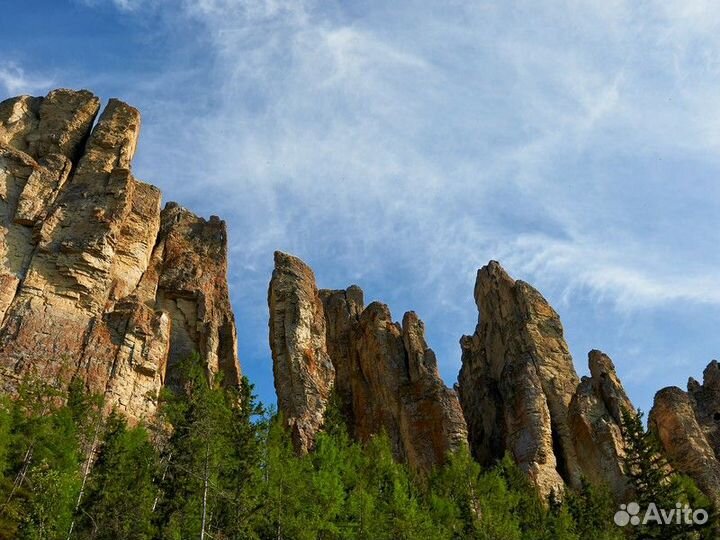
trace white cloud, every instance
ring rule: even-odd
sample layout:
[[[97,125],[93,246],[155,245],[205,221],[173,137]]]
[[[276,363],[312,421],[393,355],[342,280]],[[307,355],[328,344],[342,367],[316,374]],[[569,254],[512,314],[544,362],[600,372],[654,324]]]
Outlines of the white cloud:
[[[254,238],[249,244],[239,233],[241,264],[254,267],[278,245],[323,261],[330,249],[345,262],[341,272],[358,265],[367,268],[366,275],[381,269],[367,262],[387,257],[399,263],[421,254],[425,265],[413,278],[420,285],[446,292],[449,271],[499,255],[531,278],[589,288],[626,309],[676,301],[720,303],[720,298],[703,290],[714,281],[714,258],[687,245],[678,246],[688,255],[688,273],[669,277],[663,269],[667,247],[642,231],[658,218],[646,210],[665,211],[674,202],[667,192],[681,190],[686,180],[676,172],[647,165],[657,154],[668,161],[692,156],[697,167],[713,167],[720,139],[716,72],[674,52],[679,44],[689,43],[701,9],[659,6],[640,8],[628,2],[539,5],[522,3],[523,19],[513,19],[513,10],[494,7],[449,23],[423,6],[352,20],[311,2],[187,0],[184,11],[210,40],[207,80],[191,92],[212,94],[214,108],[200,115],[188,108],[187,117],[154,126],[150,141],[161,154],[181,123],[193,133],[191,154],[204,157],[196,166],[180,161],[172,175],[153,150],[142,165],[151,170],[155,159],[163,166],[147,178],[204,176],[203,182],[171,187],[179,196],[203,201],[210,188],[217,209]],[[638,168],[636,180],[601,165],[619,160]],[[609,259],[593,268],[586,263],[596,249]],[[632,252],[639,248],[658,264],[647,267]],[[530,263],[539,258],[552,261],[541,270]],[[535,235],[534,227],[551,227],[552,234]],[[719,41],[708,34],[708,55]],[[603,248],[606,236],[613,235],[613,246]],[[407,23],[392,19],[409,15]]]
[[[720,280],[710,268],[691,269],[679,264],[663,265],[665,261],[658,261],[651,252],[642,252],[642,246],[613,245],[609,242],[598,243],[598,238],[563,240],[533,234],[521,236],[514,242],[503,249],[500,256],[508,265],[524,275],[543,276],[546,284],[569,291],[585,288],[596,294],[596,300],[613,302],[624,311],[657,307],[663,304],[675,302],[685,302],[720,305]]]
[[[496,257],[514,274],[556,298],[566,298],[569,316],[602,304],[624,314],[693,303],[715,312],[719,309],[720,173],[720,12],[712,2],[635,2],[631,1],[436,3],[411,0],[400,3],[363,2],[361,10],[345,3],[279,0],[184,0],[182,9],[159,1],[170,42],[197,54],[169,56],[165,72],[127,82],[128,94],[146,113],[137,171],[146,180],[161,184],[166,194],[201,212],[223,215],[230,223],[234,288],[243,317],[257,321],[246,337],[264,343],[265,291],[273,249],[291,250],[311,262],[324,286],[339,287],[358,280],[372,297],[389,301],[399,319],[401,309],[415,308],[424,319],[448,374],[458,367],[457,335],[473,330],[472,282],[477,267]]]
[[[31,94],[40,92],[44,92],[51,88],[54,84],[53,80],[34,75],[27,74],[23,68],[17,64],[12,62],[0,62],[0,86],[3,87],[8,96],[15,96],[21,94]]]

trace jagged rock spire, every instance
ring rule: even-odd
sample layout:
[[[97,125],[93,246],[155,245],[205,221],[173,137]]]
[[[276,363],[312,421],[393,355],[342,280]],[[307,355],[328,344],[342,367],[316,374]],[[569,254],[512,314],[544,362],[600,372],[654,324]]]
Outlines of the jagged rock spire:
[[[224,223],[216,218],[208,222],[173,204],[160,211],[160,191],[134,178],[130,170],[140,130],[140,112],[119,100],[111,99],[93,128],[101,100],[87,91],[55,90],[43,98],[23,96],[0,102],[0,383],[10,391],[28,372],[65,382],[75,375],[82,378],[90,390],[106,395],[108,407],[116,407],[132,419],[153,415],[159,390],[181,357],[197,350],[207,362],[209,374],[222,372],[226,384],[237,385],[240,379],[234,321],[227,290],[226,232]]]
[[[335,372],[326,347],[326,335],[323,305],[318,292],[312,270],[298,258],[276,251],[274,255],[275,266],[269,288],[268,299],[270,314],[269,325],[275,387],[278,398],[278,407],[291,431],[296,449],[304,454],[314,446],[316,435],[323,423],[326,409],[334,382]]]
[[[475,289],[475,299],[479,312],[479,320],[474,335],[461,338],[462,358],[458,387],[461,404],[468,424],[470,447],[481,464],[490,465],[509,452],[544,496],[561,492],[565,485],[579,487],[583,477],[595,482],[607,484],[618,499],[626,495],[628,487],[622,468],[623,444],[621,428],[621,412],[623,408],[633,409],[608,356],[597,350],[590,351],[588,359],[591,376],[578,379],[558,315],[541,294],[525,282],[513,280],[497,262],[493,261],[478,271]]]
[[[276,252],[275,269],[270,286],[269,302],[271,318],[270,335],[279,408],[294,431],[296,446],[302,452],[309,447],[321,425],[331,388],[335,389],[350,430],[356,439],[363,441],[382,432],[389,435],[396,456],[419,470],[427,470],[444,460],[448,452],[466,443],[466,428],[455,392],[444,385],[440,378],[434,353],[425,342],[424,325],[413,312],[405,313],[402,325],[394,322],[387,306],[376,301],[365,307],[362,290],[355,285],[343,290],[322,290],[317,294],[313,272],[297,258]],[[331,363],[320,362],[328,353]]]
[[[704,371],[702,384],[692,378],[689,379],[687,393],[677,387],[668,387],[657,392],[649,418],[649,426],[656,434],[673,468],[693,478],[700,489],[710,497],[716,505],[720,505],[720,365],[714,359]]]
[[[617,500],[629,500],[630,490],[623,466],[623,460],[625,455],[622,431],[623,411],[634,413],[635,409],[624,390],[615,370],[612,360],[605,354],[597,350],[592,350],[588,355],[588,362],[591,376],[582,378],[569,406],[569,422],[579,467],[585,477],[592,483],[607,485]]]
[[[580,473],[568,421],[568,407],[579,381],[576,374],[558,315],[541,295],[527,283],[513,280],[495,260],[478,271],[474,296],[480,314],[475,334],[461,338],[462,362],[458,383],[460,399],[468,425],[470,444],[474,454],[481,463],[489,465],[509,451],[544,495],[560,490],[565,482],[576,484],[579,480]]]

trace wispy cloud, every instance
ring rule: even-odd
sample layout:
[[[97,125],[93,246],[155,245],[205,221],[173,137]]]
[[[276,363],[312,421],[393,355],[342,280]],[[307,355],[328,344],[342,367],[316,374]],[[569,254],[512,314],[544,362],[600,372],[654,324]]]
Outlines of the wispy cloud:
[[[274,248],[292,251],[310,261],[324,286],[344,286],[354,280],[398,311],[414,307],[424,319],[450,381],[458,365],[457,337],[473,327],[472,283],[476,268],[493,257],[564,305],[571,321],[598,304],[626,313],[690,303],[720,311],[720,217],[720,98],[720,9],[711,1],[637,3],[627,0],[568,2],[365,2],[362,8],[340,2],[195,0],[141,3],[128,0],[117,5],[125,11],[150,4],[162,13],[164,39],[183,54],[168,56],[164,72],[127,82],[127,95],[146,111],[144,136],[136,169],[142,177],[162,185],[166,194],[200,211],[222,215],[230,222],[236,296],[247,357],[265,356],[265,287]],[[137,89],[153,88],[153,100]]]
[[[7,62],[0,62],[0,86],[8,96],[12,96],[20,94],[32,94],[46,91],[54,85],[53,79],[43,77],[26,73],[22,67],[15,63],[6,61]]]
[[[105,5],[110,5],[120,10],[120,11],[129,13],[137,10],[143,7],[159,5],[167,0],[73,0],[76,2],[89,7],[95,7]]]

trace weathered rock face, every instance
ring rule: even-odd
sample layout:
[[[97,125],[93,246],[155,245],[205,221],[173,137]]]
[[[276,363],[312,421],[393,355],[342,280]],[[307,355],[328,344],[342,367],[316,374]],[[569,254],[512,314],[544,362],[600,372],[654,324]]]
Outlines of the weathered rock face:
[[[323,304],[326,323],[326,340],[327,350],[333,363],[335,371],[335,377],[334,390],[337,394],[342,413],[349,426],[355,426],[355,420],[353,406],[353,380],[357,375],[354,369],[355,364],[353,330],[358,324],[360,315],[364,308],[364,293],[357,285],[353,285],[344,290],[320,290],[320,296]]]
[[[271,319],[270,337],[279,407],[296,433],[304,433],[304,437],[294,438],[300,451],[306,450],[322,425],[322,418],[333,388],[337,395],[351,431],[358,440],[365,440],[384,431],[389,435],[396,455],[422,471],[442,461],[448,452],[466,443],[466,428],[455,392],[444,386],[438,372],[434,353],[426,346],[423,323],[411,312],[405,314],[402,326],[394,322],[386,305],[374,302],[364,309],[363,293],[356,285],[344,290],[316,290],[314,276],[308,267],[294,257],[277,253],[269,297]],[[332,362],[328,365],[319,361],[326,358]]]
[[[207,360],[210,373],[222,371],[228,385],[239,382],[234,321],[227,294],[225,227],[216,217],[207,222],[170,203],[161,213],[159,190],[134,178],[130,169],[140,129],[140,112],[118,100],[111,100],[93,128],[101,100],[86,91],[55,90],[44,98],[18,97],[0,103],[0,355],[0,381],[9,390],[28,373],[65,382],[75,375],[82,377],[91,390],[106,394],[108,406],[115,406],[134,419],[154,414],[158,390],[165,381],[167,368],[195,349]]]
[[[325,412],[334,381],[335,371],[326,349],[324,312],[312,270],[297,258],[280,252],[275,252],[275,266],[269,288],[268,301],[270,312],[270,346],[272,351],[274,379],[278,402],[278,407],[290,429],[297,450],[305,453],[314,446],[315,436],[323,424]]]
[[[691,377],[688,382],[688,390],[698,422],[716,455],[720,457],[720,365],[717,360],[712,360],[703,372],[703,385]]]
[[[513,280],[497,262],[492,261],[479,270],[475,287],[475,298],[479,311],[479,320],[475,334],[461,338],[462,362],[458,386],[460,399],[468,426],[471,449],[481,463],[489,465],[509,451],[544,496],[568,486],[579,487],[582,476],[593,482],[606,484],[619,500],[628,493],[627,480],[622,471],[623,443],[621,428],[622,408],[634,409],[618,378],[611,359],[596,349],[589,353],[590,376],[579,381],[564,336],[559,316],[539,293],[527,283]]]
[[[633,414],[635,409],[625,392],[616,373],[615,368],[610,358],[600,351],[594,350],[587,355],[591,377],[583,377],[569,405],[569,423],[575,446],[578,463],[583,475],[591,482],[597,484],[604,483],[609,487],[617,500],[629,500],[630,489],[622,465],[625,455],[621,425],[623,409]]]
[[[426,344],[423,324],[414,312],[404,314],[402,325],[393,322],[388,306],[374,301],[361,314],[351,333],[351,358],[353,375],[351,380],[352,404],[354,423],[352,427],[355,437],[363,441],[383,431],[388,434],[396,455],[419,470],[427,470],[444,460],[447,453],[466,443],[467,431],[456,393],[443,384],[439,375],[435,354]]]
[[[720,426],[720,367],[716,360],[709,364],[704,372],[704,381],[702,385],[693,379],[689,380],[687,393],[676,387],[664,388],[657,393],[649,417],[649,426],[657,435],[671,465],[677,470],[693,478],[700,489],[706,493],[716,504],[720,506],[720,442],[717,437]]]
[[[574,369],[558,315],[538,292],[526,283],[514,280],[493,260],[478,272],[475,288],[475,299],[480,313],[477,327],[473,336],[465,336],[461,339],[462,367],[459,376],[460,401],[468,424],[470,445],[477,459],[484,464],[491,464],[508,450],[544,496],[561,488],[565,482],[575,485],[579,482],[580,472],[568,419],[568,408],[579,381]]]

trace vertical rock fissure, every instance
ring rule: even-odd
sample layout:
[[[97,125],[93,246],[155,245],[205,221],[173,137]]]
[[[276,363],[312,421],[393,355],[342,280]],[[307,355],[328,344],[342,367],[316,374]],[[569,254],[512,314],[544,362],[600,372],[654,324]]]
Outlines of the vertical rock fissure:
[[[237,384],[240,378],[234,322],[227,289],[227,242],[224,222],[213,216],[208,222],[171,203],[161,212],[159,190],[134,178],[130,170],[140,128],[140,112],[117,100],[110,99],[99,116],[100,100],[87,91],[55,90],[43,98],[13,98],[0,103],[0,337],[0,388],[9,391],[31,371],[62,381],[80,376],[91,391],[105,394],[108,407],[116,407],[131,418],[142,418],[154,414],[157,392],[164,383],[172,339],[170,319],[159,304],[158,291],[167,296],[203,298],[193,321],[193,346],[207,364],[209,373],[217,372],[222,360],[227,385]],[[70,369],[65,369],[60,356],[67,357]]]
[[[455,391],[447,388],[440,379],[434,355],[425,342],[423,324],[412,311],[405,314],[402,325],[393,321],[388,306],[374,301],[365,308],[362,290],[354,285],[344,290],[317,290],[313,272],[296,257],[277,252],[268,298],[270,313],[270,340],[279,409],[296,437],[296,445],[301,452],[311,448],[315,436],[322,427],[322,417],[333,389],[339,397],[345,420],[352,435],[362,442],[381,433],[387,433],[396,458],[407,461],[414,469],[425,471],[444,461],[448,453],[466,443],[467,431]],[[297,354],[298,349],[317,351],[314,355]],[[290,306],[301,306],[297,311]]]

